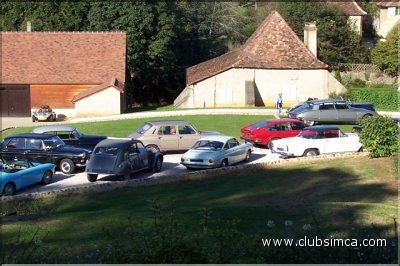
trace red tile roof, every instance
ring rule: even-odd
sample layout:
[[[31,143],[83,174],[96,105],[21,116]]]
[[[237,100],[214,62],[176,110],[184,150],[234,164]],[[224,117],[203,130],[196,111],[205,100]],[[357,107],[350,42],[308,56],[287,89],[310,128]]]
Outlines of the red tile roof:
[[[343,11],[346,15],[353,16],[363,16],[367,15],[367,12],[362,9],[357,3],[356,1],[328,1],[329,4],[336,6]]]
[[[398,1],[379,1],[375,3],[377,4],[377,5],[381,7],[400,7],[400,2]]]
[[[239,50],[227,53],[223,55],[191,67],[187,69],[187,77],[186,84],[190,85],[232,68],[250,68],[273,69],[325,69],[329,66],[316,58],[285,21],[278,12],[274,11],[265,19],[259,27]]]
[[[122,32],[1,32],[1,84],[100,84],[108,80],[113,76],[124,82],[125,81],[126,55],[126,34]]]
[[[102,84],[98,86],[95,86],[79,93],[73,97],[72,102],[75,103],[75,102],[94,94],[99,92],[105,89],[112,87],[118,90],[122,93],[124,92],[124,83],[123,83],[116,78],[114,76],[112,79],[107,82],[105,82]]]

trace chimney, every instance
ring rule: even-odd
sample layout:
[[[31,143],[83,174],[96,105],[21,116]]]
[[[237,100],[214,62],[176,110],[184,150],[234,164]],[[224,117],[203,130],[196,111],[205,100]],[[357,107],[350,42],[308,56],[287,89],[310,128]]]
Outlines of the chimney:
[[[27,32],[31,32],[32,30],[32,26],[31,21],[27,21],[27,29],[26,27]]]
[[[315,22],[305,23],[304,34],[304,42],[310,51],[317,57],[317,29],[316,24]]]

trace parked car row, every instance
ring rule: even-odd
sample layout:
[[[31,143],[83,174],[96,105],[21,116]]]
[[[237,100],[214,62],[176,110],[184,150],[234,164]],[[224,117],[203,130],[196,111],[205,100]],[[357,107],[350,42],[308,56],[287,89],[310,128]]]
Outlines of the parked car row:
[[[45,126],[34,129],[32,133],[20,134],[6,137],[1,144],[1,193],[8,195],[13,194],[16,190],[28,185],[39,182],[46,184],[50,182],[55,170],[59,170],[65,174],[73,174],[78,167],[84,168],[89,182],[95,182],[100,174],[113,175],[126,179],[136,172],[146,170],[154,172],[161,171],[164,158],[163,153],[180,151],[184,152],[179,163],[189,169],[200,169],[224,167],[251,159],[254,145],[267,147],[273,152],[285,157],[306,156],[315,156],[321,154],[354,151],[360,151],[362,147],[357,134],[343,132],[335,126],[308,126],[305,120],[289,119],[281,119],[263,120],[242,128],[240,133],[244,143],[239,142],[236,138],[224,135],[218,132],[206,131],[200,131],[194,126],[184,121],[155,121],[146,123],[126,138],[108,138],[104,136],[94,136],[81,133],[75,127],[61,125]],[[333,102],[334,107],[340,103]]]

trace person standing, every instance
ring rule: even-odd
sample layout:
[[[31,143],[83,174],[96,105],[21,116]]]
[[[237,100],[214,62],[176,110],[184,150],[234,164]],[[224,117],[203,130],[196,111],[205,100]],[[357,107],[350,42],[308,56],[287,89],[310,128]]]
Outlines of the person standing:
[[[275,103],[276,112],[275,115],[276,118],[280,118],[280,115],[283,103],[282,97],[282,93],[279,93]]]

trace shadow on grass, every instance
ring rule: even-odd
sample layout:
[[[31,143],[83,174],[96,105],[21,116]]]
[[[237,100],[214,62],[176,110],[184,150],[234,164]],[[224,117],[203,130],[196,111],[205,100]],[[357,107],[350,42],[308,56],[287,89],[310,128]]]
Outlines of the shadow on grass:
[[[159,246],[157,240],[150,237],[158,229],[154,227],[155,210],[151,205],[157,203],[160,212],[168,213],[173,209],[174,221],[184,228],[178,233],[195,240],[204,228],[205,215],[202,209],[208,208],[209,232],[216,232],[231,221],[235,221],[232,234],[239,234],[244,238],[249,237],[248,243],[222,236],[227,250],[227,257],[208,257],[207,263],[233,263],[237,262],[278,263],[286,262],[297,263],[348,263],[396,263],[397,259],[393,253],[382,252],[382,247],[371,247],[367,250],[374,256],[357,256],[358,251],[348,248],[341,251],[315,248],[309,249],[265,249],[259,242],[261,237],[301,237],[305,235],[316,235],[322,238],[332,235],[343,238],[385,238],[392,247],[397,248],[396,233],[394,221],[397,217],[397,191],[394,178],[378,169],[372,169],[377,176],[374,180],[365,178],[367,170],[358,168],[369,164],[368,158],[355,164],[342,160],[326,162],[322,165],[311,165],[288,168],[275,168],[253,171],[248,170],[214,178],[154,186],[122,189],[105,193],[95,193],[59,199],[50,204],[58,205],[47,217],[43,217],[41,224],[46,225],[47,236],[44,241],[50,246],[65,247],[73,254],[83,255],[93,249],[92,245],[103,246],[116,241],[128,249],[138,244],[126,234],[126,230],[133,224],[135,229],[143,233],[143,240],[154,246],[154,252]],[[133,263],[154,262],[182,262],[181,258],[163,260],[156,256],[147,261],[133,251],[131,255],[116,261],[109,257],[101,262],[129,262]],[[187,263],[204,262],[202,255],[180,254]],[[66,256],[59,262],[97,262],[90,259],[76,260]],[[242,251],[237,254],[229,248],[240,242],[243,246]],[[10,227],[3,234],[4,239],[10,239],[12,232]],[[384,170],[392,161],[382,160],[379,163]],[[266,220],[273,220],[275,226],[270,228],[266,226]],[[165,254],[176,254],[173,249],[164,249]],[[285,223],[288,219],[294,223],[289,230]],[[218,239],[210,238],[212,245],[219,245]],[[302,229],[305,224],[310,224],[311,228],[307,232]],[[38,227],[39,223],[32,223],[30,228]],[[196,248],[208,248],[199,244]],[[104,230],[108,232],[106,237]]]

